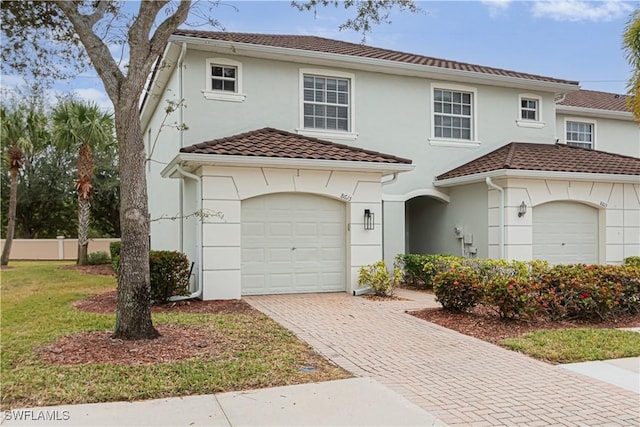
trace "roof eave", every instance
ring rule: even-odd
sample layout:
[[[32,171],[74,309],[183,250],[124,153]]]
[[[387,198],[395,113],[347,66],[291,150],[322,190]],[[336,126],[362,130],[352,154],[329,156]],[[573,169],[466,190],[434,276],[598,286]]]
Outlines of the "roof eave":
[[[541,179],[552,179],[576,181],[595,181],[602,182],[633,183],[640,184],[640,175],[612,174],[572,172],[533,170],[522,170],[500,169],[491,171],[434,181],[433,185],[437,187],[452,187],[480,182],[484,182],[487,177],[494,178],[518,178]]]
[[[608,118],[612,119],[633,121],[634,117],[632,112],[600,109],[572,106],[568,106],[557,104],[555,109],[559,113],[572,114],[598,118]]]
[[[387,174],[411,171],[415,168],[413,164],[357,161],[328,160],[251,156],[223,155],[187,153],[179,153],[161,172],[162,178],[177,178],[181,176],[176,171],[178,165],[190,167],[194,169],[201,166],[223,166],[246,167],[269,167],[289,169],[339,170],[359,172],[376,172]]]
[[[170,79],[179,58],[181,49],[179,45],[175,43],[168,42],[162,55],[159,59],[160,62],[156,65],[158,71],[153,75],[153,79],[148,86],[148,91],[143,101],[140,111],[140,115],[141,125],[143,130],[147,127],[152,116],[162,98],[162,95]]]
[[[179,42],[186,42],[194,46],[207,47],[213,50],[227,50],[233,54],[244,54],[250,56],[279,59],[317,65],[333,65],[337,62],[347,63],[356,69],[393,74],[470,83],[535,90],[557,93],[563,93],[580,90],[578,83],[571,83],[551,82],[462,70],[457,70],[439,67],[347,55],[303,50],[299,49],[260,45],[179,35],[172,35],[169,40]]]

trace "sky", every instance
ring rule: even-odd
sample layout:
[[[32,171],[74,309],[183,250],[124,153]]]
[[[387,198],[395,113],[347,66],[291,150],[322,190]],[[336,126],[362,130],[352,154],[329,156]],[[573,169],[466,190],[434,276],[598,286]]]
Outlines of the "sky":
[[[584,89],[625,94],[627,81],[631,74],[622,46],[622,34],[632,11],[640,6],[640,1],[609,0],[605,1],[565,0],[539,1],[495,0],[479,1],[417,1],[420,13],[393,10],[390,16],[391,23],[378,25],[365,37],[367,45],[469,63],[564,79],[579,81]],[[338,27],[354,12],[340,7],[319,7],[316,12],[301,12],[291,6],[289,1],[223,1],[211,10],[225,31],[262,33],[315,35],[357,43],[362,42],[362,35],[353,31],[339,31]],[[54,90],[60,93],[75,91],[78,98],[91,100],[108,109],[112,107],[95,72],[86,72],[72,80],[56,83]],[[0,85],[7,87],[20,81],[19,76],[3,76]],[[133,2],[127,6],[135,7]]]

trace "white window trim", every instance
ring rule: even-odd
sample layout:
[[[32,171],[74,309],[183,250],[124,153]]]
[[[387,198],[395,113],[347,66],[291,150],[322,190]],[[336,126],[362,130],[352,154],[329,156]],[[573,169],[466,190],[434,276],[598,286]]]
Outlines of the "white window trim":
[[[542,100],[541,96],[533,94],[527,93],[523,93],[518,95],[517,113],[516,124],[520,127],[533,128],[540,129],[545,127],[546,123],[542,121]],[[529,99],[537,101],[537,120],[522,119],[522,108],[521,103],[523,99]]]
[[[355,130],[355,74],[326,69],[299,68],[299,92],[298,96],[299,108],[299,126],[295,131],[301,135],[323,139],[350,140],[357,140],[358,134]],[[326,129],[308,129],[304,127],[304,75],[311,75],[332,78],[340,78],[350,80],[349,93],[349,131],[334,131]]]
[[[211,100],[215,100],[235,102],[243,102],[246,98],[246,94],[243,93],[243,78],[242,63],[231,59],[223,58],[208,58],[206,61],[206,74],[205,89],[202,91],[204,98]],[[218,65],[235,67],[237,71],[236,76],[236,92],[224,91],[215,91],[211,89],[211,85],[212,77],[211,68],[213,64]]]
[[[477,95],[477,88],[468,86],[445,83],[432,83],[430,85],[430,99],[429,103],[431,112],[430,115],[431,125],[429,141],[430,145],[434,146],[453,147],[460,147],[473,148],[478,147],[481,143],[478,139],[478,124]],[[447,138],[435,138],[435,128],[434,91],[437,89],[453,90],[472,93],[472,140]]]
[[[592,125],[592,136],[591,149],[597,149],[597,143],[598,139],[597,134],[597,120],[592,118],[567,116],[568,117],[564,117],[563,130],[563,136],[562,140],[564,141],[565,145],[569,145],[569,143],[575,141],[567,141],[567,122],[586,123]]]

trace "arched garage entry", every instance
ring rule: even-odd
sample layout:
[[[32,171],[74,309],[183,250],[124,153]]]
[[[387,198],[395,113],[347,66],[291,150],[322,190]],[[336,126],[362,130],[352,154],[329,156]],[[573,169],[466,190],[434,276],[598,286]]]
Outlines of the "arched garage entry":
[[[326,197],[303,193],[275,193],[243,200],[241,206],[241,293],[245,295],[346,291],[346,220],[345,203]]]
[[[553,264],[561,264],[580,263],[593,264],[599,262],[598,252],[599,240],[599,213],[597,209],[581,203],[564,201],[556,201],[533,207],[533,259],[546,260]]]

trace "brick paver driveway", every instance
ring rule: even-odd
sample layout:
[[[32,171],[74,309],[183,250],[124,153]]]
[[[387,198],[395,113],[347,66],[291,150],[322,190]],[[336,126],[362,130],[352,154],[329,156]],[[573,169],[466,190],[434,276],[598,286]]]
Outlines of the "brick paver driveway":
[[[640,425],[640,402],[637,394],[563,369],[452,331],[409,315],[404,311],[434,306],[432,298],[426,294],[402,290],[399,294],[411,300],[405,301],[374,301],[351,296],[345,293],[263,296],[245,297],[246,301],[292,331],[333,362],[358,376],[371,377],[399,393],[450,425],[524,425],[531,426],[554,425]]]

